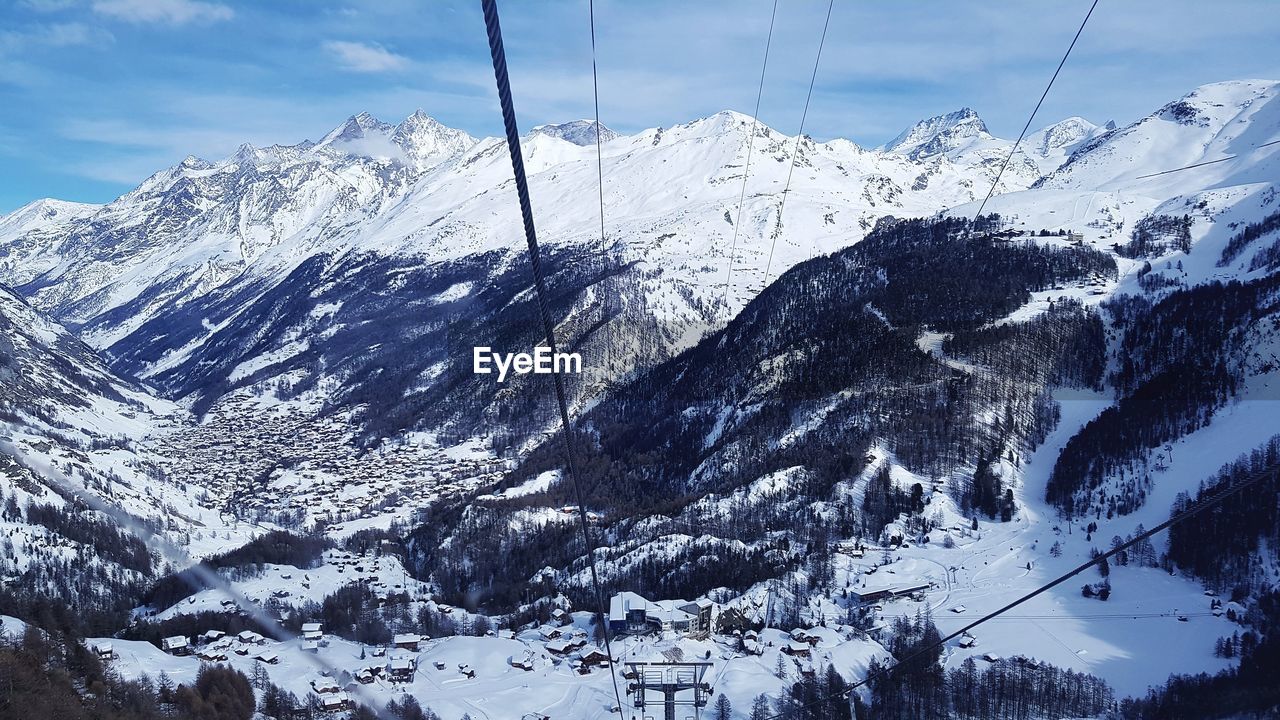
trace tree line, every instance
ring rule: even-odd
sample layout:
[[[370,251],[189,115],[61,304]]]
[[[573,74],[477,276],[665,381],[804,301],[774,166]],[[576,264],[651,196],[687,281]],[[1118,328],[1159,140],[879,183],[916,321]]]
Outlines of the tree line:
[[[895,618],[887,647],[895,659],[887,663],[872,661],[867,676],[874,676],[892,665],[893,670],[871,680],[869,701],[854,699],[859,720],[922,720],[952,718],[1019,720],[1096,717],[1113,707],[1113,693],[1104,680],[1090,675],[1060,668],[1025,657],[999,660],[980,670],[974,658],[968,658],[957,668],[945,670],[942,665],[942,647],[931,647],[941,638],[929,615]]]
[[[864,241],[842,252],[797,265],[764,290],[727,326],[675,358],[642,374],[582,417],[572,438],[588,507],[604,516],[597,542],[634,551],[669,519],[688,522],[711,536],[766,548],[767,533],[796,526],[795,513],[817,500],[840,508],[839,519],[822,523],[826,533],[875,538],[903,506],[876,484],[867,519],[839,488],[863,475],[873,442],[883,442],[901,464],[927,477],[942,478],[961,468],[1018,458],[1042,440],[1057,419],[1051,385],[1096,385],[1102,366],[1102,330],[1097,314],[1066,302],[1014,331],[983,329],[1027,302],[1034,291],[1116,275],[1114,261],[1094,250],[1000,241],[975,232],[999,220],[983,217],[976,228],[963,220],[944,218],[883,224]],[[574,573],[584,551],[572,518],[545,517],[534,509],[577,504],[568,482],[559,482],[545,491],[516,498],[438,506],[412,534],[415,570],[429,574],[452,603],[474,598],[491,611],[506,611],[531,601],[532,578],[547,566]],[[695,596],[719,587],[737,588],[780,566],[717,545],[692,553],[679,549],[668,559],[620,564],[605,574],[623,588]],[[743,506],[741,513],[706,515],[695,506],[706,496],[732,497],[753,481],[777,473],[788,473],[786,504],[776,509]],[[995,519],[1013,516],[1009,491],[994,473],[979,472],[968,506]],[[970,353],[992,367],[966,372],[921,349],[917,342],[924,327],[954,332],[956,353]],[[563,466],[562,444],[546,441],[505,482],[509,487]],[[794,433],[798,418],[822,418]],[[573,596],[580,588],[556,588]]]
[[[1245,282],[1211,283],[1173,292],[1154,304],[1141,297],[1122,296],[1105,304],[1117,330],[1123,333],[1115,358],[1117,367],[1108,378],[1119,396],[1115,405],[1103,411],[1068,441],[1055,463],[1048,486],[1048,499],[1069,515],[1128,513],[1143,503],[1152,478],[1147,453],[1163,444],[1209,424],[1215,411],[1234,395],[1243,378],[1244,366],[1240,356],[1250,328],[1275,314],[1280,275]],[[1102,482],[1113,475],[1119,476],[1119,487],[1108,493]]]

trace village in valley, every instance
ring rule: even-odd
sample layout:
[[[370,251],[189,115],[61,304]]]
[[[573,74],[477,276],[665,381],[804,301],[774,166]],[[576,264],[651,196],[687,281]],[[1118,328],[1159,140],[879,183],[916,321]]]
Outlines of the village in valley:
[[[772,626],[776,598],[770,586],[723,603],[707,600],[653,600],[625,590],[608,598],[605,614],[611,642],[605,643],[593,611],[560,605],[516,627],[440,602],[430,585],[410,577],[392,543],[384,542],[364,553],[327,549],[312,568],[267,564],[248,577],[230,579],[226,588],[206,588],[163,610],[151,609],[145,619],[163,621],[217,612],[251,618],[263,616],[294,631],[277,640],[251,629],[236,633],[205,629],[146,642],[104,638],[90,643],[124,677],[165,675],[172,683],[192,682],[202,664],[227,664],[254,678],[267,678],[317,710],[341,713],[364,703],[375,707],[408,695],[446,717],[583,717],[612,707],[611,656],[628,709],[646,695],[645,676],[653,668],[688,667],[693,674],[680,695],[690,702],[704,702],[715,693],[751,698],[760,693],[780,693],[798,680],[817,678],[833,665],[848,679],[863,674],[871,662],[888,656],[882,645],[888,616],[939,611],[952,599],[946,573],[925,561],[903,556],[912,548],[898,537],[882,548],[853,541],[839,544],[840,578],[846,589],[809,610],[805,626],[785,630]],[[320,622],[317,602],[347,588],[368,589],[390,633],[381,642],[361,642]],[[956,652],[979,653],[971,638],[956,645]],[[433,618],[441,633],[421,633],[424,618]],[[945,606],[953,612],[964,612],[964,606]]]
[[[233,394],[216,404],[198,424],[183,421],[162,427],[143,443],[155,457],[161,478],[199,488],[201,505],[222,507],[224,514],[242,522],[294,530],[317,529],[337,538],[365,528],[387,528],[393,521],[408,522],[413,511],[437,500],[461,494],[498,480],[507,465],[476,444],[443,450],[429,438],[405,439],[364,450],[353,445],[350,426],[339,416],[320,417],[294,405],[265,403],[261,397],[242,392]]]
[[[805,598],[787,594],[787,582],[805,583],[803,574],[760,584],[744,593],[685,599],[649,598],[623,589],[605,600],[610,643],[596,621],[594,608],[573,607],[563,595],[524,615],[491,617],[443,602],[436,588],[406,570],[403,549],[393,540],[375,538],[358,550],[345,540],[359,529],[380,527],[415,510],[451,493],[469,492],[478,500],[527,494],[555,481],[552,473],[492,496],[501,468],[486,454],[407,444],[357,456],[338,422],[307,421],[294,413],[257,407],[246,403],[217,409],[200,426],[153,437],[169,449],[169,473],[206,473],[209,493],[218,493],[245,518],[320,531],[331,545],[310,567],[262,563],[246,573],[225,571],[226,587],[207,587],[167,607],[138,608],[138,617],[152,624],[221,614],[259,621],[258,630],[232,632],[204,626],[147,641],[106,638],[90,642],[123,678],[166,676],[173,683],[191,683],[203,664],[225,665],[280,686],[316,710],[337,713],[411,697],[446,717],[588,717],[613,707],[611,664],[629,710],[661,699],[645,683],[654,668],[688,668],[680,697],[695,704],[723,693],[740,704],[762,693],[777,696],[799,680],[823,677],[833,667],[847,682],[863,676],[873,661],[884,661],[895,620],[928,617],[946,634],[997,606],[1007,591],[1041,568],[1037,545],[1070,541],[1062,528],[1035,521],[1032,508],[1006,524],[966,519],[944,492],[926,498],[938,520],[935,531],[920,536],[901,522],[890,523],[877,543],[851,539],[834,544],[834,591]],[[1028,621],[1003,623],[949,640],[942,661],[949,668],[971,659],[984,665],[1045,663],[1086,670],[1150,641],[1152,631],[1162,632],[1159,644],[1211,641],[1234,627],[1217,598],[1196,598],[1192,587],[1166,576],[1162,601],[1130,595],[1114,597],[1108,611],[1138,615],[1126,637],[1102,638],[1059,622],[1094,613],[1097,602],[1072,591],[1047,594],[1027,606]],[[386,635],[376,641],[323,622],[322,603],[353,589],[367,597]],[[567,522],[579,512],[575,505],[530,511],[544,521]],[[1118,680],[1126,689],[1157,680],[1157,664]],[[1036,658],[1023,654],[1029,638],[1038,638]],[[1157,570],[1116,569],[1117,577]],[[584,512],[592,526],[603,520],[596,512]],[[308,447],[305,461],[289,453]],[[795,602],[784,621],[780,607]]]
[[[534,621],[516,628],[496,627],[486,618],[434,600],[429,586],[408,576],[396,555],[374,551],[362,554],[330,549],[316,568],[265,565],[260,575],[230,582],[230,592],[210,587],[148,618],[157,621],[212,611],[254,617],[264,613],[298,629],[297,636],[276,640],[250,629],[233,634],[214,629],[160,638],[158,643],[104,638],[88,642],[101,658],[126,677],[165,675],[173,683],[192,682],[203,663],[224,664],[255,678],[267,678],[318,710],[342,713],[361,703],[377,706],[409,695],[447,717],[588,717],[615,705],[609,677],[610,657],[592,611],[554,607],[544,622]],[[686,690],[705,701],[714,692],[776,692],[797,679],[810,677],[835,663],[843,673],[861,670],[885,652],[864,631],[839,623],[789,631],[760,627],[747,609],[701,600],[651,600],[625,590],[610,597],[606,614],[614,662],[629,710],[643,686],[645,667],[703,667],[706,671]],[[368,644],[345,639],[315,620],[296,621],[308,598],[322,598],[348,586],[367,587],[382,607],[401,606],[388,616],[408,616],[425,612],[447,619],[452,633],[435,637],[397,627],[384,643]]]

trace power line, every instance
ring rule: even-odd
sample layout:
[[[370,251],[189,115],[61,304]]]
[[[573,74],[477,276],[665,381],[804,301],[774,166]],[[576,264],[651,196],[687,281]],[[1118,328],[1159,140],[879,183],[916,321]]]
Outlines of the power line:
[[[764,81],[766,73],[778,1],[774,0],[769,26],[754,112],[752,116],[752,121],[743,173],[743,180],[734,225],[734,230],[731,246],[728,268],[722,302],[727,311],[729,306],[727,298],[731,284],[733,265],[736,255],[736,242],[738,237],[741,220],[742,208],[744,203],[754,138],[758,121]]]
[[[1237,158],[1241,156],[1238,154],[1214,160],[1197,163],[1139,176],[1133,179],[1144,179],[1214,164]],[[1280,144],[1280,139],[1258,145],[1250,150],[1254,150],[1273,145]]]
[[[1015,621],[1022,620],[1042,622],[1047,621],[1077,621],[1081,619],[1095,620],[1116,619],[1128,620],[1154,618],[1191,617],[1207,617],[1212,616],[1213,612],[1205,612],[1183,613],[1172,612],[1170,613],[1133,613],[1127,614],[1121,613],[1099,614],[1057,615],[1009,615],[991,618],[992,621]]]
[[[980,205],[971,224],[976,223],[987,203],[991,198],[1004,172],[1018,148],[1051,88],[1072,51],[1097,5],[1099,0],[1093,0],[1090,8],[1044,90],[1012,148],[1000,168],[986,196]]]
[[[796,709],[810,707],[850,695],[854,690],[891,673],[898,668],[943,646],[948,642],[987,622],[1067,581],[1085,571],[1173,526],[1217,505],[1226,499],[1263,480],[1277,472],[1277,467],[1271,467],[1257,472],[1239,483],[1228,485],[1209,498],[1199,501],[1154,527],[1115,547],[1091,559],[1053,580],[1039,587],[994,611],[922,648],[851,685],[843,692],[805,704]],[[766,720],[778,720],[783,714],[772,715]]]
[[[767,287],[772,259],[778,236],[781,235],[783,213],[795,165],[796,158],[799,153],[803,136],[803,131],[816,79],[818,69],[828,29],[833,6],[835,0],[829,0],[828,7],[809,85],[794,149],[791,158],[787,177],[780,201],[778,212],[778,223],[779,231],[772,239],[764,277],[764,285]]]
[[[549,349],[553,355],[558,352],[554,328],[546,299],[546,290],[525,170],[520,147],[520,139],[512,98],[496,0],[481,0],[506,136],[534,280],[539,314]],[[560,373],[553,373],[554,388],[562,425],[562,435],[567,466],[577,500],[580,525],[597,605],[597,619],[603,631],[606,651],[618,712],[622,713],[622,703],[611,646],[609,629],[594,554],[595,549],[590,531],[572,443],[570,419],[563,378]]]

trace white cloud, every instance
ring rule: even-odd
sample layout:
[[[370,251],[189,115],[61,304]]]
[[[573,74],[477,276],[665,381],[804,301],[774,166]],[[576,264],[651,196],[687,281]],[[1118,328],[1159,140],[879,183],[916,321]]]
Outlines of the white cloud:
[[[343,68],[355,72],[384,72],[400,70],[406,67],[409,62],[408,58],[391,52],[378,45],[346,41],[329,41],[324,44],[324,48],[336,57]]]
[[[39,38],[44,44],[55,47],[64,47],[100,44],[112,40],[111,34],[104,30],[79,23],[61,23],[50,25],[43,29]]]
[[[58,12],[70,9],[76,6],[80,0],[23,0],[22,5],[38,12]]]
[[[55,23],[46,25],[33,25],[17,31],[0,32],[0,55],[19,52],[37,47],[62,47],[103,45],[111,42],[115,38],[105,30],[78,23]]]
[[[96,13],[118,19],[136,23],[157,23],[180,25],[192,22],[211,22],[231,19],[235,14],[229,6],[218,3],[199,0],[95,0],[92,7]]]

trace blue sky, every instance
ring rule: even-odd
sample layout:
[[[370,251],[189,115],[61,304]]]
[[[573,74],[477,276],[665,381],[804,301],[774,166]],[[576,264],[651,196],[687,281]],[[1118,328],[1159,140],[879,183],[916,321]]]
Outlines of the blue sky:
[[[315,139],[361,109],[394,123],[417,108],[476,135],[497,135],[499,122],[478,1],[414,0],[0,0],[0,213],[43,196],[90,202],[110,201],[151,173],[190,154],[217,160],[244,142],[263,145]],[[837,0],[806,130],[816,138],[847,137],[867,147],[883,143],[915,120],[966,106],[975,108],[997,135],[1015,137],[1089,5],[1087,0],[1048,2],[943,1],[887,2]],[[1205,82],[1249,77],[1280,78],[1280,14],[1271,0],[1103,0],[1035,124],[1040,126],[1071,115],[1127,123]],[[622,132],[680,123],[727,108],[752,111],[771,0],[685,2],[598,0],[596,7],[603,123]],[[523,128],[591,115],[590,54],[586,1],[542,2],[507,0],[501,5],[516,102]],[[760,118],[782,132],[795,133],[826,3],[806,0],[781,0]]]

